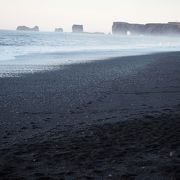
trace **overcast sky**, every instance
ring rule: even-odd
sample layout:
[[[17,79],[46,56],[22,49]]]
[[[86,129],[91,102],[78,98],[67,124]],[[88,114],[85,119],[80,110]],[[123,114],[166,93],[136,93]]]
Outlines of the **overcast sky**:
[[[71,31],[71,27],[73,23],[80,24],[84,24],[85,31],[102,31],[107,32],[111,31],[112,21],[124,21],[141,23],[152,22],[161,22],[176,21],[180,21],[180,0],[0,0],[0,29],[15,29],[17,25],[23,25],[32,26],[36,25],[40,26],[40,29],[44,31],[53,31],[55,27],[63,27],[65,31]]]

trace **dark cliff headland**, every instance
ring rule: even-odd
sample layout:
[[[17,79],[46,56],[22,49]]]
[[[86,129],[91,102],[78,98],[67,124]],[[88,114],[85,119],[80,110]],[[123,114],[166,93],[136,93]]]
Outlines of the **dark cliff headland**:
[[[124,22],[114,22],[112,28],[113,35],[114,34],[120,34],[125,35],[129,33],[132,34],[137,35],[135,34],[150,35],[164,35],[171,34],[180,35],[180,23],[178,22],[161,23],[157,23],[141,24],[132,24]]]

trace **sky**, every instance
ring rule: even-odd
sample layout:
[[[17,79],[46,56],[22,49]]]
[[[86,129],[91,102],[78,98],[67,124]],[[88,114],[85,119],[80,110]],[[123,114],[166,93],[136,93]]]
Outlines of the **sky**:
[[[33,26],[38,25],[42,31],[54,31],[54,28],[59,27],[64,28],[64,31],[71,31],[72,24],[83,24],[85,31],[94,32],[110,32],[113,21],[124,21],[132,23],[164,22],[175,21],[180,21],[180,0],[0,0],[0,29],[15,29],[19,25]]]

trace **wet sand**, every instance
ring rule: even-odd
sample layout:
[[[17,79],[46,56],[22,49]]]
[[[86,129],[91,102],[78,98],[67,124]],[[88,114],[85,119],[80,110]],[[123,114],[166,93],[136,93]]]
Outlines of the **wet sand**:
[[[180,53],[178,52],[160,54],[126,57],[99,61],[83,64],[70,65],[62,67],[58,70],[48,72],[25,75],[18,78],[6,78],[0,79],[0,132],[1,130],[0,139],[1,143],[0,148],[0,175],[1,179],[82,179],[178,179],[180,175],[180,75]]]

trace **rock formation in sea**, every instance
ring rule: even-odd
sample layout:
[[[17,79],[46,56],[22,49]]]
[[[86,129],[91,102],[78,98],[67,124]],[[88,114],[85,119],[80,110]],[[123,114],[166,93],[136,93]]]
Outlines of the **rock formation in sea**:
[[[21,31],[39,31],[39,27],[37,26],[35,26],[32,28],[25,26],[18,26],[16,30]]]
[[[180,23],[178,22],[161,23],[157,23],[141,24],[132,24],[125,22],[114,22],[112,28],[112,33],[115,34],[127,35],[130,34],[134,35],[138,34],[147,35],[145,34],[154,35],[158,35],[175,34],[180,34]]]
[[[105,34],[104,32],[94,32],[92,34],[102,35],[106,35]]]
[[[84,32],[84,34],[92,34],[101,35],[105,35],[105,33],[103,32]]]
[[[55,32],[63,32],[63,28],[55,28]]]
[[[84,32],[83,27],[83,25],[78,25],[74,24],[72,27],[72,32],[75,33],[83,33]]]

